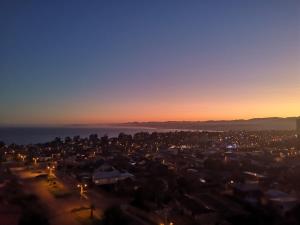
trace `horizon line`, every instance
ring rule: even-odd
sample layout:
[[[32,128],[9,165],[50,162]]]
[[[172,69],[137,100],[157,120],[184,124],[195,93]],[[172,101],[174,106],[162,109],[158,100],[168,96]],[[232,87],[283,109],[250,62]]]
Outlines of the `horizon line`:
[[[281,117],[276,116],[272,117],[256,117],[244,119],[227,119],[205,120],[165,120],[159,121],[155,120],[151,121],[137,121],[117,122],[113,122],[85,123],[75,123],[61,124],[57,123],[41,124],[34,124],[24,123],[16,124],[0,123],[0,128],[11,128],[18,127],[22,128],[31,127],[63,127],[94,127],[103,126],[101,127],[110,126],[124,126],[128,125],[128,126],[136,124],[159,123],[166,123],[179,122],[194,123],[198,123],[219,122],[227,122],[248,121],[254,120],[273,119],[300,119],[300,115],[297,116]]]

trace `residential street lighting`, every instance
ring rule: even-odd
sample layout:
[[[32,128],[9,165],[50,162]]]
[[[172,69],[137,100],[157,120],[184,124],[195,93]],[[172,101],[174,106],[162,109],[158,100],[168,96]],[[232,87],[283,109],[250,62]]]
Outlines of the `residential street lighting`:
[[[27,155],[24,155],[18,154],[18,155],[22,160],[24,163],[26,156]]]
[[[86,189],[87,188],[87,184],[77,184],[77,186],[80,190],[80,195],[81,197],[85,197],[86,198],[86,196],[84,194],[84,192],[86,192],[85,188]]]
[[[47,166],[47,168],[49,172],[48,176],[49,174],[49,177],[53,176],[54,177],[55,176],[53,172],[55,170],[55,166]]]
[[[34,156],[33,161],[34,161],[34,165],[37,165],[37,160],[40,158],[35,158]]]

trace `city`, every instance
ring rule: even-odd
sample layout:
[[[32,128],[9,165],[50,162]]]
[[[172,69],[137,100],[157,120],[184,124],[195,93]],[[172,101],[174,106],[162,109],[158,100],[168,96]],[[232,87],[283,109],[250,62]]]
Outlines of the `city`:
[[[44,224],[177,224],[259,224],[298,224],[300,206],[299,202],[300,192],[299,174],[300,144],[300,119],[298,119],[296,131],[230,131],[226,132],[182,131],[158,133],[141,132],[131,135],[120,133],[118,137],[110,138],[106,136],[100,137],[93,133],[87,138],[74,137],[58,138],[48,143],[32,145],[6,145],[1,142],[1,203],[0,220],[12,225],[24,220],[24,224],[35,224],[40,220],[45,220]]]
[[[86,0],[0,0],[0,225],[300,225],[300,0]]]

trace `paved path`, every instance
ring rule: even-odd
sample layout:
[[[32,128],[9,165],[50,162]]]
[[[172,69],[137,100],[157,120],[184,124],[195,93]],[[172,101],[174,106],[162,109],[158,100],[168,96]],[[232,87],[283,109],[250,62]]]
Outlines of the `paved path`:
[[[52,225],[80,225],[79,221],[75,218],[77,213],[71,211],[82,207],[89,208],[91,200],[95,204],[96,208],[94,215],[99,218],[107,207],[117,204],[121,204],[121,200],[119,199],[109,197],[95,191],[91,191],[87,193],[88,199],[80,198],[79,191],[76,187],[75,181],[65,181],[62,179],[58,179],[59,184],[64,185],[68,189],[74,193],[71,196],[63,198],[55,198],[49,191],[49,184],[44,180],[39,180],[35,178],[38,174],[27,170],[13,171],[19,177],[22,182],[24,186],[24,191],[29,193],[33,193],[37,195],[42,203],[47,207],[49,215],[50,223]]]

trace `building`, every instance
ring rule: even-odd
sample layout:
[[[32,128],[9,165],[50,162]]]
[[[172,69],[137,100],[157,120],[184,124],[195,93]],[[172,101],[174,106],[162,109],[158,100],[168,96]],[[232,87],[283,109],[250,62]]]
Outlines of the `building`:
[[[277,190],[272,189],[274,190],[269,190],[265,193],[265,197],[266,197],[268,202],[272,208],[276,210],[279,214],[283,216],[289,211],[296,207],[299,202],[298,199],[292,196],[291,196],[284,192]]]
[[[296,126],[297,138],[298,140],[297,141],[299,150],[300,148],[300,119],[299,117],[296,121]]]
[[[132,179],[133,177],[133,175],[127,172],[121,172],[113,167],[109,165],[105,164],[104,164],[95,171],[92,176],[92,180],[94,184],[98,185],[113,184],[118,182],[119,181],[127,179]]]
[[[259,203],[263,193],[261,189],[257,183],[250,184],[242,183],[238,183],[234,185],[234,189],[233,190],[236,197],[250,204],[255,205]]]
[[[296,128],[297,134],[300,134],[300,118],[296,119]]]

